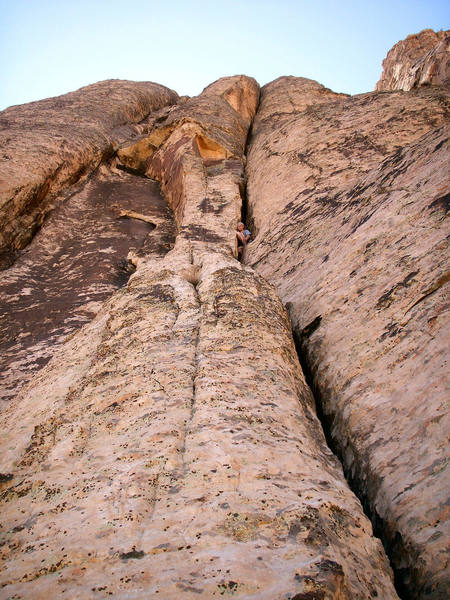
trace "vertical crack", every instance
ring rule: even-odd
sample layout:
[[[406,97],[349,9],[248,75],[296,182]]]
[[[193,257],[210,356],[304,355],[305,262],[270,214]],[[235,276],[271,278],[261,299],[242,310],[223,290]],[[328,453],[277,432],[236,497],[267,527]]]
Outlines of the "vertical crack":
[[[192,382],[192,390],[189,415],[184,428],[184,437],[181,449],[182,466],[185,474],[188,470],[186,462],[186,453],[187,439],[190,433],[194,416],[196,412],[197,394],[197,379],[199,368],[199,349],[200,341],[201,313],[202,307],[200,297],[197,288],[198,284],[194,283],[192,285],[197,305],[198,315],[197,324],[193,332],[194,344],[193,369]],[[191,259],[192,257],[192,248],[191,250]]]
[[[322,428],[328,447],[341,464],[345,478],[350,489],[360,501],[364,512],[372,524],[374,536],[381,540],[394,575],[394,586],[398,595],[401,600],[408,600],[409,594],[402,583],[400,574],[393,564],[392,557],[393,553],[391,544],[385,534],[385,525],[383,521],[370,505],[367,494],[358,481],[358,475],[353,475],[346,469],[341,450],[333,438],[331,432],[335,416],[326,414],[323,409],[324,401],[308,357],[306,340],[319,325],[322,317],[318,316],[306,327],[301,332],[291,324],[294,342],[301,368],[307,384],[311,390],[315,403],[316,413]],[[287,304],[288,313],[290,311],[289,302]]]
[[[253,137],[253,129],[254,121],[259,109],[261,100],[259,97],[258,101],[252,122],[248,130],[244,152],[244,171],[241,185],[239,187],[241,199],[241,220],[252,233],[252,239],[256,238],[256,232],[254,219],[248,202],[246,165],[248,157],[248,149]],[[241,262],[245,262],[245,251],[242,257]]]

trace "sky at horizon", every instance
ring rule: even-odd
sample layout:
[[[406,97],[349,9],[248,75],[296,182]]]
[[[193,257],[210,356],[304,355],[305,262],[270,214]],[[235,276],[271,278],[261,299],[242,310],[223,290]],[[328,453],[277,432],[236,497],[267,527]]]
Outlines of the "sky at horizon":
[[[173,0],[166,2],[151,0],[135,0],[127,6],[122,0],[0,0],[0,109],[69,92],[104,79],[126,79],[138,81],[151,81],[168,86],[182,95],[197,95],[208,84],[223,76],[241,74],[252,76],[262,85],[283,75],[294,75],[313,79],[337,92],[355,94],[372,91],[381,74],[383,57],[394,44],[408,35],[429,28],[436,30],[450,28],[450,0],[367,0],[363,1],[337,0],[318,0],[314,2],[303,0],[229,0],[225,3],[202,0]]]

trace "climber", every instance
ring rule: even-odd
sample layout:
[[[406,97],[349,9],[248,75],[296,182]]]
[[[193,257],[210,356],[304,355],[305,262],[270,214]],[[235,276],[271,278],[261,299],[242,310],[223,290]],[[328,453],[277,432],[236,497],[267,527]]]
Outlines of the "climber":
[[[240,259],[242,256],[244,246],[248,243],[251,237],[251,232],[247,229],[245,227],[244,223],[239,222],[237,226],[237,232],[236,232],[238,247],[238,258]]]

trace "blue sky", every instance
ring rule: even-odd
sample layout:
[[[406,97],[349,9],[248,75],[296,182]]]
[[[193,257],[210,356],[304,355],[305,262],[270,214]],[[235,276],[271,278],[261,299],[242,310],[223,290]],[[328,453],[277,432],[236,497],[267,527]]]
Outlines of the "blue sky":
[[[0,110],[12,104],[19,104],[72,91],[84,85],[111,78],[152,81],[166,85],[181,94],[196,95],[211,82],[223,76],[243,73],[254,77],[262,85],[282,75],[292,75],[312,78],[336,91],[354,94],[372,90],[381,73],[381,63],[388,50],[398,41],[425,28],[448,29],[450,24],[450,0],[370,0],[360,1],[338,0],[229,0],[225,2],[218,0],[129,0],[0,0]]]

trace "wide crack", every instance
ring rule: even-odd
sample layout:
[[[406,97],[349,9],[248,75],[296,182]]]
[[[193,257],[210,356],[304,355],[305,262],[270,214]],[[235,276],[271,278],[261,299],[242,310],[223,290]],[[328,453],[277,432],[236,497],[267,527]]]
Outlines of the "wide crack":
[[[309,361],[306,347],[307,339],[320,323],[321,317],[319,316],[300,332],[292,324],[291,318],[292,333],[297,354],[301,368],[307,384],[311,390],[315,403],[316,413],[322,428],[328,446],[332,452],[341,463],[345,478],[351,490],[360,501],[364,512],[372,524],[374,536],[381,540],[394,575],[394,586],[399,597],[403,600],[408,600],[409,594],[403,583],[404,577],[394,565],[392,559],[392,544],[386,539],[384,521],[371,508],[367,493],[361,485],[356,474],[352,475],[345,466],[340,446],[335,442],[331,433],[334,420],[333,414],[326,414],[323,409],[324,404],[321,393]]]

